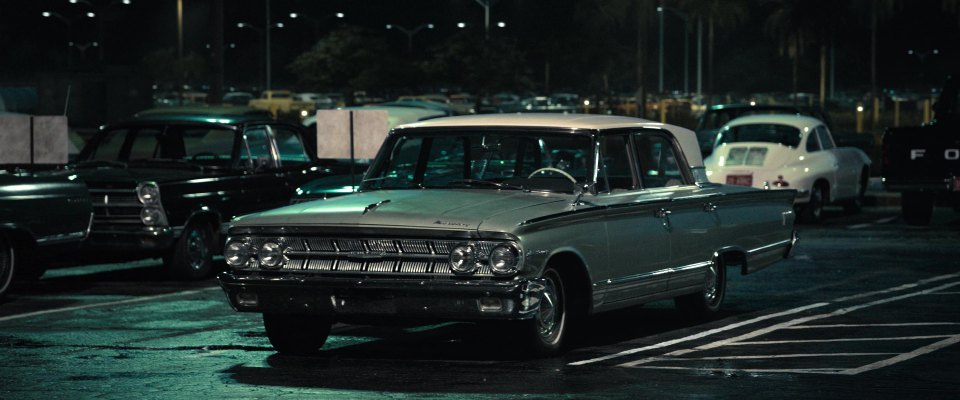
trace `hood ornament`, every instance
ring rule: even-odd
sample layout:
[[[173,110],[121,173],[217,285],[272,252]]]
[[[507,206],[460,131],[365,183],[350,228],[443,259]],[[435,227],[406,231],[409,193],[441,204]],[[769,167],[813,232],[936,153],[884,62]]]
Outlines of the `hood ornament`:
[[[362,214],[364,215],[369,211],[374,211],[379,207],[384,204],[388,203],[392,200],[384,200],[379,202],[368,205],[364,208],[364,210]]]

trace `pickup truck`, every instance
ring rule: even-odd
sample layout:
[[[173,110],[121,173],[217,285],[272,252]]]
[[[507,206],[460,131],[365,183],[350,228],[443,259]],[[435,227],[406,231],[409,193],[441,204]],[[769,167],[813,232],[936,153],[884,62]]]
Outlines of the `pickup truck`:
[[[914,127],[888,128],[884,134],[882,144],[882,174],[886,191],[902,192],[901,205],[904,218],[909,225],[929,225],[934,205],[951,206],[960,212],[960,113],[958,97],[958,74],[947,76],[946,83],[934,108],[934,118],[930,123]]]
[[[249,101],[248,105],[253,108],[270,111],[275,119],[291,119],[295,118],[298,122],[310,115],[314,114],[316,110],[316,104],[311,101],[301,101],[294,98],[294,93],[286,90],[267,90],[261,93],[260,97]]]

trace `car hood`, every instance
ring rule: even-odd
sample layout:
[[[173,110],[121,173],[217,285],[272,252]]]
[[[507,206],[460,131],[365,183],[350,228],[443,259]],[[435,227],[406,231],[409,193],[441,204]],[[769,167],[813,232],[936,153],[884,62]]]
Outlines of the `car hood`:
[[[168,182],[176,182],[208,177],[212,177],[210,173],[202,172],[198,170],[182,169],[140,168],[130,167],[126,168],[112,167],[99,167],[101,168],[79,169],[71,171],[91,187],[96,188],[134,188],[138,182],[151,181],[161,184]]]
[[[388,190],[364,192],[330,199],[307,202],[240,217],[234,221],[234,227],[255,226],[334,226],[395,227],[454,230],[477,230],[484,221],[496,215],[531,207],[564,201],[569,195],[510,190],[458,189]]]

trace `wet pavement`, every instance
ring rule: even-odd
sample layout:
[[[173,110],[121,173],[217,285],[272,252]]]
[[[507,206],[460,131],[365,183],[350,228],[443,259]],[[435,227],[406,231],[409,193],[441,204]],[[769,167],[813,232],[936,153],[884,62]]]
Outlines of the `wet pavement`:
[[[0,399],[61,398],[427,398],[819,398],[956,398],[960,390],[960,235],[960,214],[937,208],[931,227],[907,227],[898,216],[898,208],[870,208],[857,215],[844,215],[837,209],[828,211],[825,225],[800,227],[801,242],[794,257],[750,276],[730,274],[725,309],[719,319],[703,322],[680,316],[668,301],[591,317],[588,332],[575,349],[558,358],[529,360],[519,357],[510,339],[468,323],[377,327],[336,325],[322,355],[314,358],[278,356],[264,335],[259,315],[233,312],[215,281],[179,282],[166,280],[157,259],[134,263],[55,269],[37,283],[19,285],[0,305]]]

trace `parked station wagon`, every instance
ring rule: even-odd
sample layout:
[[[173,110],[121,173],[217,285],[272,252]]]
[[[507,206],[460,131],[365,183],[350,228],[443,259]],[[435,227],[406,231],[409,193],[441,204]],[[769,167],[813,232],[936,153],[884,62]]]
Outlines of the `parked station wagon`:
[[[232,222],[224,253],[229,269],[218,277],[235,310],[262,313],[266,332],[275,349],[286,354],[315,354],[326,340],[333,322],[366,322],[387,318],[503,322],[534,355],[553,355],[564,349],[571,328],[588,315],[673,297],[686,312],[714,314],[724,300],[728,267],[745,274],[757,271],[788,255],[796,241],[792,203],[796,193],[708,183],[694,132],[683,128],[627,117],[545,114],[503,115],[442,118],[401,126],[391,132],[365,176],[359,193],[324,200],[301,203],[238,218]]]

